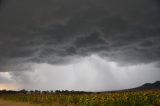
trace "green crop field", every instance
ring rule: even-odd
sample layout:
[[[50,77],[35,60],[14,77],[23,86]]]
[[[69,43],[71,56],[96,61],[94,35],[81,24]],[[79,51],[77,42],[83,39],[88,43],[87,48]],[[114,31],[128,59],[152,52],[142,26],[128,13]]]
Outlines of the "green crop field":
[[[39,106],[160,106],[160,90],[155,90],[149,91],[149,90],[147,91],[122,92],[106,93],[71,93],[73,92],[65,93],[57,93],[51,92],[43,94],[44,93],[37,93],[25,94],[21,93],[15,94],[4,94],[6,93],[0,94],[0,98],[1,100],[19,102],[33,104],[36,106],[38,105]],[[28,106],[30,106],[29,104]]]

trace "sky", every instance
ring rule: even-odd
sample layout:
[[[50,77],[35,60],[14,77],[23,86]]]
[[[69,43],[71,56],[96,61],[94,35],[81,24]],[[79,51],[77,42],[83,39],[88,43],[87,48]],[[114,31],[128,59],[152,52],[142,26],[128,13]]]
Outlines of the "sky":
[[[35,90],[35,89],[42,90],[73,90],[96,91],[118,90],[121,89],[133,88],[141,85],[145,83],[151,83],[160,80],[160,11],[160,0],[80,0],[4,0],[0,0],[0,89],[7,89],[18,90],[22,89]]]

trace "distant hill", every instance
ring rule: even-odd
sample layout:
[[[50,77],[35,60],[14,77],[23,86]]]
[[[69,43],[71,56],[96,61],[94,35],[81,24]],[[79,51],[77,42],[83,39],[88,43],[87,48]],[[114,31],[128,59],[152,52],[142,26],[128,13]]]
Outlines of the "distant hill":
[[[160,81],[157,81],[153,83],[146,83],[138,87],[127,89],[118,90],[112,91],[104,91],[100,93],[104,93],[109,92],[111,93],[120,92],[126,92],[130,91],[128,92],[132,91],[130,92],[134,91],[132,92],[137,91],[150,90],[160,90]]]
[[[147,90],[156,89],[160,89],[160,81],[157,81],[153,83],[147,83],[141,86],[134,88],[128,90]]]
[[[160,81],[157,81],[153,83],[147,83],[139,87],[136,88],[143,89],[160,89]]]

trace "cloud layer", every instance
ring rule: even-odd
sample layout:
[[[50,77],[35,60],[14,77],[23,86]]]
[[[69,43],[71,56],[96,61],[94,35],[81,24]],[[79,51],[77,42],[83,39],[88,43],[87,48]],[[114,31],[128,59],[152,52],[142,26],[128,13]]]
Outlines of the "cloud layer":
[[[80,57],[84,56],[88,56],[94,53],[99,55],[103,57],[108,57],[111,61],[115,61],[122,65],[147,63],[158,62],[160,59],[160,42],[159,44],[160,36],[160,5],[158,0],[129,0],[112,0],[114,1],[105,0],[48,0],[44,2],[43,0],[16,0],[12,1],[6,0],[1,0],[0,17],[0,71],[14,71],[25,70],[32,66],[33,63],[65,64],[71,63],[77,61]]]
[[[41,64],[35,64],[32,71],[27,71],[6,72],[0,73],[0,84],[4,84],[6,86],[10,86],[8,85],[12,84],[12,88],[17,89],[27,89],[32,90],[36,89],[43,90],[67,90],[65,89],[71,90],[75,90],[96,91],[116,90],[129,88],[136,87],[149,82],[151,83],[160,80],[160,72],[158,67],[157,66],[156,68],[154,63],[138,65],[126,66],[120,66],[115,62],[111,62],[98,56],[99,55],[92,55],[90,56],[81,58],[81,60],[77,63],[65,65],[64,66],[58,65],[50,65],[45,63]]]

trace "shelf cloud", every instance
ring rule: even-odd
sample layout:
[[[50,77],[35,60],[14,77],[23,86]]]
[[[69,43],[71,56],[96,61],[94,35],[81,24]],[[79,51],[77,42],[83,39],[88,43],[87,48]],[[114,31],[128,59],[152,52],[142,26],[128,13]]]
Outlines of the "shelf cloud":
[[[148,0],[133,0],[129,1],[125,0],[120,1],[118,0],[111,1],[101,0],[83,0],[79,1],[71,0],[66,1],[64,0],[56,1],[58,0],[49,0],[45,2],[41,0],[37,0],[33,1],[23,0],[5,1],[1,0],[2,7],[0,11],[0,65],[1,71],[10,71],[15,69],[12,67],[17,67],[16,65],[27,63],[42,63],[57,64],[66,63],[62,61],[67,61],[77,56],[86,56],[91,54],[96,53],[100,55],[109,57],[112,60],[124,63],[134,64],[139,63],[145,63],[156,62],[160,60],[160,42],[159,44],[160,36],[160,15],[158,14],[160,10],[159,5],[159,1],[153,0],[154,1]]]

